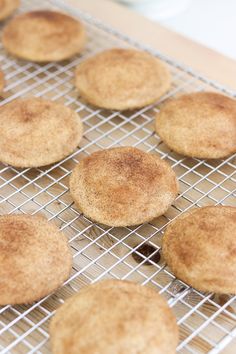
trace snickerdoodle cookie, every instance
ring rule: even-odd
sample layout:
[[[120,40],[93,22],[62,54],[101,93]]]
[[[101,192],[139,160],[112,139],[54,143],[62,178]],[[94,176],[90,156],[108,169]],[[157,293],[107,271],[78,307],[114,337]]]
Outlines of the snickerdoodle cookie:
[[[198,92],[183,95],[177,98],[171,100],[166,103],[156,117],[156,130],[158,134],[167,146],[178,153],[191,157],[202,158],[222,158],[236,152],[236,100],[218,93],[208,92]]]
[[[96,152],[85,158],[76,166],[72,173],[70,180],[70,192],[74,201],[82,212],[88,217],[95,221],[111,226],[126,226],[140,224],[151,220],[154,218],[164,214],[174,200],[178,192],[178,186],[175,174],[169,165],[157,156],[142,151],[136,148],[130,147],[117,147]]]
[[[86,60],[77,67],[76,72],[76,85],[81,95],[90,103],[96,106],[104,108],[121,110],[139,108],[153,103],[158,100],[161,96],[167,92],[170,87],[170,74],[164,63],[153,56],[145,52],[132,49],[122,49],[117,48],[102,52]]]
[[[175,318],[164,299],[154,290],[145,286],[126,281],[116,280],[106,280],[89,286],[70,298],[57,310],[55,315],[50,324],[50,336],[52,352],[55,354],[77,354],[81,353],[86,354],[128,354],[175,354],[178,341],[178,329]]]
[[[53,223],[49,223],[43,216],[18,215],[8,215],[0,217],[0,305],[13,304],[22,304],[31,303],[49,294],[60,286],[69,276],[72,265],[72,256],[66,238],[57,228]]]
[[[65,14],[53,11],[45,10],[27,12],[16,17],[7,24],[3,31],[2,41],[5,48],[9,53],[17,57],[27,60],[38,62],[60,61],[69,58],[78,53],[83,49],[85,42],[85,33],[84,26],[77,20]]]
[[[232,293],[236,295],[236,208],[223,206],[209,206],[197,209],[189,213],[184,214],[179,217],[168,226],[164,235],[163,242],[163,255],[169,267],[178,278],[195,288],[201,291],[220,293]]]
[[[65,106],[56,102],[34,97],[33,98],[19,99],[13,101],[0,107],[0,161],[18,167],[37,167],[51,164],[60,160],[67,156],[75,150],[81,139],[83,130],[81,121],[77,113]]]

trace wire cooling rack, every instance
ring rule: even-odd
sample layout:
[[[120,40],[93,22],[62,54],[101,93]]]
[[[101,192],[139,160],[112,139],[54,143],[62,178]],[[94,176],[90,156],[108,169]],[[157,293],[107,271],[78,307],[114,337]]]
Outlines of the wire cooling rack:
[[[219,90],[233,97],[234,93],[194,73],[190,70],[149,49],[154,54],[166,61],[173,76],[172,89],[154,106],[149,106],[137,111],[121,112],[96,109],[79,98],[75,90],[73,81],[75,66],[91,55],[106,48],[117,46],[134,46],[144,49],[148,49],[134,42],[87,15],[69,8],[61,1],[28,1],[24,0],[19,12],[37,8],[58,8],[77,16],[86,24],[88,35],[88,42],[83,55],[61,63],[50,63],[43,65],[17,60],[8,56],[0,46],[0,64],[5,74],[7,85],[2,96],[0,105],[19,97],[33,95],[59,101],[77,111],[83,119],[85,134],[78,150],[69,157],[54,165],[45,168],[27,169],[17,169],[0,163],[0,214],[20,213],[43,214],[52,222],[56,223],[68,237],[73,253],[74,261],[72,274],[63,287],[50,296],[32,305],[24,306],[6,306],[0,308],[0,353],[50,353],[48,328],[49,322],[56,308],[67,298],[86,285],[104,278],[115,278],[131,280],[153,287],[167,299],[175,314],[180,328],[180,340],[177,352],[182,353],[219,353],[236,335],[236,297],[200,293],[174,278],[165,265],[160,252],[161,239],[164,228],[171,220],[190,208],[216,204],[233,205],[235,201],[235,157],[231,156],[224,160],[202,160],[185,158],[169,150],[154,132],[154,115],[159,109],[163,101],[182,92],[201,90]],[[159,154],[170,164],[177,174],[180,185],[180,192],[176,200],[167,213],[150,223],[136,227],[118,228],[109,228],[92,222],[79,213],[75,207],[68,191],[68,178],[72,169],[80,159],[94,151],[105,148],[125,145],[133,145],[143,150]]]

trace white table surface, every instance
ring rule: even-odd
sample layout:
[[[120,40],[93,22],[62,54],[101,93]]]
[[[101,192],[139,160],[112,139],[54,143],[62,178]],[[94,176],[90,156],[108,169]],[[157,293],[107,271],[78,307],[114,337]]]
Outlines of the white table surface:
[[[132,7],[146,16],[157,21],[163,25],[192,39],[220,52],[236,60],[236,42],[235,38],[236,34],[236,0],[145,0],[146,4],[133,5]],[[133,1],[131,0],[122,0],[125,1]],[[189,6],[185,6],[187,2]]]

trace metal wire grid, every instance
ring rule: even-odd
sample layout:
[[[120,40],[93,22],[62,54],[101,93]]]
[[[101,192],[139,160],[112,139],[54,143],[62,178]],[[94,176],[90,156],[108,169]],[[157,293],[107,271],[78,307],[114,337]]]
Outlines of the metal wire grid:
[[[43,214],[50,220],[56,223],[68,237],[73,253],[74,261],[72,274],[63,287],[50,296],[30,306],[7,306],[0,308],[0,353],[49,353],[48,326],[51,317],[55,310],[65,299],[85,285],[108,277],[138,281],[142,284],[153,287],[165,296],[177,317],[181,338],[178,348],[179,353],[218,353],[236,334],[236,297],[200,293],[175,278],[168,270],[162,258],[157,265],[151,258],[160,251],[162,231],[168,223],[181,213],[193,207],[212,204],[233,205],[235,200],[235,157],[231,156],[225,160],[207,161],[182,157],[169,150],[153,132],[153,116],[158,110],[163,101],[181,92],[206,89],[219,89],[232,96],[233,93],[210,82],[157,53],[153,53],[167,62],[173,77],[173,84],[170,92],[155,105],[137,111],[127,112],[105,111],[89,106],[78,97],[73,85],[74,67],[81,61],[98,51],[109,47],[134,45],[144,49],[143,46],[134,42],[86,15],[78,12],[78,16],[86,23],[89,40],[84,54],[70,61],[40,65],[17,60],[7,56],[1,47],[0,52],[1,67],[5,73],[7,84],[1,103],[6,103],[17,97],[28,95],[41,96],[61,102],[76,110],[82,117],[85,129],[85,134],[79,149],[69,157],[51,167],[32,169],[18,169],[0,164],[0,213],[18,213]],[[72,169],[79,160],[93,151],[117,145],[132,145],[147,151],[158,153],[170,163],[178,176],[180,184],[180,193],[174,204],[165,215],[148,224],[136,227],[118,228],[110,228],[93,223],[77,211],[68,192],[68,177]],[[24,0],[20,11],[43,7],[59,7],[75,15],[77,11],[69,8],[60,1],[44,1],[39,3]],[[152,245],[156,249],[147,257],[139,252],[139,247],[144,244]],[[141,257],[141,263],[136,263],[132,255],[133,251]],[[151,265],[145,265],[148,259]]]

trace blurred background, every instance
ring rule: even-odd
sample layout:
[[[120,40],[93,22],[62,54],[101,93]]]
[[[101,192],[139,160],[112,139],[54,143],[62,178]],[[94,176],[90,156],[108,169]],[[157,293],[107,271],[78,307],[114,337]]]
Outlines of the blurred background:
[[[156,21],[167,27],[192,39],[234,59],[236,59],[236,42],[235,38],[236,30],[236,0],[113,0],[121,3],[125,6],[129,7],[154,21]]]

